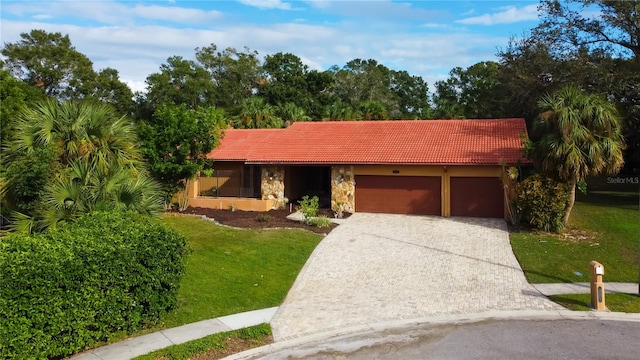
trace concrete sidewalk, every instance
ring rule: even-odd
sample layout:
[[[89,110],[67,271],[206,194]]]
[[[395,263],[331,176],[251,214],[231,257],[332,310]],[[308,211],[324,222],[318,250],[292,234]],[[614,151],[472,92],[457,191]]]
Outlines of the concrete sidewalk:
[[[573,294],[590,293],[590,283],[586,282],[581,283],[561,283],[539,284],[532,284],[540,293],[546,296],[552,295],[569,294]],[[638,294],[638,283],[626,283],[604,282],[604,288],[606,293],[619,293]]]
[[[269,323],[279,307],[270,308],[258,310],[211,319],[164,330],[149,334],[129,339],[116,343],[91,350],[71,357],[72,360],[126,360],[174,345],[205,337],[217,333],[240,329],[264,323]]]

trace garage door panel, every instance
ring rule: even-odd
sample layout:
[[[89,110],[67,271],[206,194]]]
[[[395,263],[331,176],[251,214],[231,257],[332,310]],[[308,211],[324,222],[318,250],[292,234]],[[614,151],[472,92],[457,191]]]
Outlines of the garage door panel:
[[[356,211],[363,212],[389,213],[410,214],[440,215],[441,203],[441,189],[440,177],[398,176],[383,176],[361,175],[356,177]]]
[[[450,177],[451,211],[452,216],[486,217],[499,218],[504,217],[504,193],[502,184],[500,178],[486,177]]]

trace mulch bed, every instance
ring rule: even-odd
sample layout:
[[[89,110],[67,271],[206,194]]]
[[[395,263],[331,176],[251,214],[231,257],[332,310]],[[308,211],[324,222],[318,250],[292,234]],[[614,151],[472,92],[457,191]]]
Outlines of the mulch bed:
[[[271,210],[267,212],[242,211],[238,210],[234,211],[204,208],[198,207],[190,207],[181,213],[190,214],[203,215],[214,220],[219,223],[224,225],[241,228],[259,229],[272,228],[299,228],[304,229],[321,234],[327,234],[338,225],[332,223],[330,227],[319,228],[297,221],[285,218],[291,214],[288,209],[284,210]],[[318,214],[333,218],[335,214],[329,209],[319,209]],[[345,213],[343,217],[347,217],[351,214]]]

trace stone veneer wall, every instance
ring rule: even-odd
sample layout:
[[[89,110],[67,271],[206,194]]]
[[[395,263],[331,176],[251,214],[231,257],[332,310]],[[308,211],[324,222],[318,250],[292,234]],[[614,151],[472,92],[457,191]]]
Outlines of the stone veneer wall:
[[[353,213],[355,210],[355,178],[352,166],[332,166],[331,173],[331,207],[333,211],[339,214],[344,212]]]
[[[286,200],[284,194],[284,175],[285,177],[284,167],[278,166],[264,166],[262,169],[261,184],[262,200],[275,200],[273,209],[277,209],[286,206]]]

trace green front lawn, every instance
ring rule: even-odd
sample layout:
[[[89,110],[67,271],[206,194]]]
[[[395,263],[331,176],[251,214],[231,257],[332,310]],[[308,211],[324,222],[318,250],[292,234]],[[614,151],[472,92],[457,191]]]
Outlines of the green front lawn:
[[[524,271],[529,283],[586,282],[590,281],[589,262],[595,260],[603,264],[605,269],[604,282],[638,282],[638,250],[640,217],[637,186],[592,186],[587,195],[579,195],[572,213],[569,226],[562,235],[523,231],[512,233],[510,237],[513,250]]]
[[[164,326],[173,327],[206,319],[258,309],[277,306],[281,304],[299,272],[323,236],[308,231],[289,229],[265,230],[240,230],[223,227],[197,217],[187,216],[164,215],[162,219],[169,226],[186,235],[193,251],[189,256],[185,275],[181,284],[177,309],[163,317]]]
[[[640,298],[638,295],[634,294],[611,293],[605,295],[605,306],[611,311],[617,312],[640,313]],[[590,306],[591,301],[590,294],[566,294],[564,295],[556,295],[548,296],[551,300],[571,310],[580,311],[588,311],[592,310]]]

